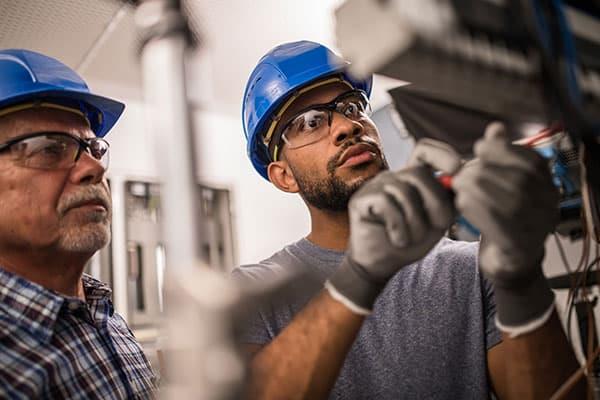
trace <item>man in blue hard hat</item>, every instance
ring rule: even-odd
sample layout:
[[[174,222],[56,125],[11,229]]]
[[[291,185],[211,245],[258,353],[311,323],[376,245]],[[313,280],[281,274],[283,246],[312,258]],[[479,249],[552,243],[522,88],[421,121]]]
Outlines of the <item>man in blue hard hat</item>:
[[[257,307],[245,325],[241,339],[251,358],[248,398],[435,399],[488,398],[493,390],[500,398],[548,398],[578,366],[556,314],[552,294],[541,271],[545,237],[554,227],[557,196],[545,161],[530,150],[511,145],[500,125],[491,125],[474,150],[479,160],[462,167],[460,157],[444,143],[426,140],[417,144],[409,166],[397,172],[388,171],[376,127],[369,117],[369,99],[373,79],[359,80],[346,73],[347,63],[320,44],[304,41],[279,45],[261,59],[249,78],[244,96],[242,115],[250,158],[256,170],[280,190],[301,195],[311,217],[311,232],[260,263],[238,267],[233,276],[242,281],[271,279],[284,271],[305,271],[320,278],[325,286],[316,293],[294,290]],[[455,242],[443,237],[458,211],[480,228],[484,239],[481,245]],[[453,175],[454,198],[434,177],[434,169]],[[582,394],[572,391],[574,398]]]
[[[54,398],[137,399],[152,398],[157,387],[157,379],[140,346],[122,318],[113,309],[110,290],[105,284],[83,273],[84,267],[95,252],[110,241],[111,199],[105,173],[108,166],[109,146],[104,137],[114,125],[124,109],[123,103],[92,94],[85,83],[75,72],[55,59],[28,50],[0,50],[0,360],[0,397],[14,399]]]

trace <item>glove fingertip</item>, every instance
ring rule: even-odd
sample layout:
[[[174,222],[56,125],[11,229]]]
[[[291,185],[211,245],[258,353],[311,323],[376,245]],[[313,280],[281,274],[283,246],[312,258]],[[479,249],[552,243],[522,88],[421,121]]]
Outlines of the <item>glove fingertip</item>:
[[[455,173],[461,166],[461,155],[451,146],[448,143],[429,138],[425,138],[418,141],[409,159],[408,166],[425,166],[451,174]]]
[[[505,124],[499,121],[492,121],[486,126],[484,136],[486,140],[502,140],[507,141],[509,140],[507,130]]]
[[[395,247],[400,248],[404,247],[408,244],[407,242],[407,238],[401,233],[399,229],[395,228],[391,228],[388,235],[390,241]]]
[[[485,154],[495,154],[501,147],[501,146],[510,144],[510,140],[505,126],[502,122],[496,121],[492,121],[486,127],[483,137],[476,142],[473,148],[473,152],[475,156],[485,158]]]

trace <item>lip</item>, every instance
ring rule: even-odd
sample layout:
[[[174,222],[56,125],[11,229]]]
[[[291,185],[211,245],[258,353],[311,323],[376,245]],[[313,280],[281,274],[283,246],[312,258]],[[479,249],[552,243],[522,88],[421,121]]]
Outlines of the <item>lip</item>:
[[[347,166],[352,166],[367,162],[373,161],[378,153],[377,149],[373,146],[369,144],[363,143],[353,145],[346,150],[345,150],[340,159],[338,163],[338,167]]]
[[[91,208],[100,211],[108,211],[108,206],[104,200],[100,199],[92,199],[80,202],[79,202],[70,206],[68,210],[70,210],[80,208]]]

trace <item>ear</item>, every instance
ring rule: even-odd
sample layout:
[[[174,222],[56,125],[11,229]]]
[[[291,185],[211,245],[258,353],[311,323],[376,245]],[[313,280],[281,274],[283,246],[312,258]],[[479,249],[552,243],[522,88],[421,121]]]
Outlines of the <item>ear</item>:
[[[297,183],[292,171],[287,161],[281,160],[279,161],[271,162],[267,168],[269,179],[277,188],[285,192],[292,193],[296,193],[299,191]]]

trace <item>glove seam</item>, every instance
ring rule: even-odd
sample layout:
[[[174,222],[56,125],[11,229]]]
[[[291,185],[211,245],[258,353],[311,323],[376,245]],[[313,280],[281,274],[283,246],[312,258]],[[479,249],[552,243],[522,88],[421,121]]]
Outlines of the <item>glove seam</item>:
[[[346,256],[346,262],[353,271],[362,279],[368,283],[373,285],[377,287],[383,287],[390,280],[387,278],[378,279],[372,276],[358,263],[351,258],[352,257]]]
[[[324,287],[329,293],[332,298],[343,305],[349,309],[353,312],[359,315],[366,316],[370,315],[372,311],[357,305],[343,295],[333,286],[329,280],[324,283]]]
[[[498,315],[495,316],[495,323],[499,330],[508,334],[509,338],[515,338],[522,335],[529,333],[537,329],[542,326],[548,321],[552,314],[555,309],[555,305],[553,301],[550,306],[542,315],[521,325],[515,326],[506,325],[502,324],[499,320]]]

